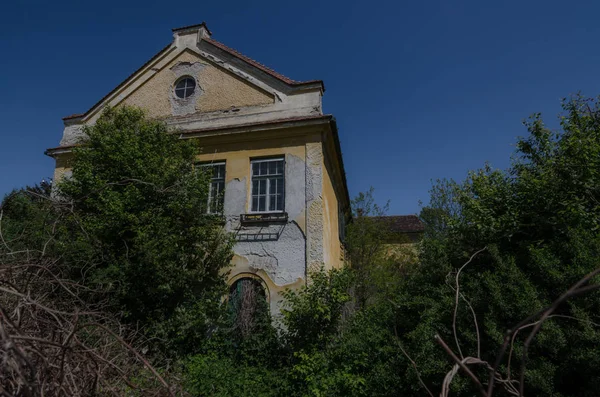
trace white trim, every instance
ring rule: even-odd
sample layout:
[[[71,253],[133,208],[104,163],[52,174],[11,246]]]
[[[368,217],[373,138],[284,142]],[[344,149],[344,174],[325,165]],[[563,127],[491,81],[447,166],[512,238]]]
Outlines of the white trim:
[[[264,158],[251,159],[251,164],[254,163],[270,162],[277,161],[285,160],[285,156],[280,156],[282,157],[277,157],[273,158],[269,157],[270,158]]]
[[[250,192],[249,213],[257,214],[278,213],[285,213],[285,200],[286,194],[285,190],[286,176],[286,166],[285,155],[265,158],[250,159]],[[269,208],[271,194],[269,193],[270,189],[270,180],[274,177],[279,177],[281,176],[283,180],[283,190],[282,194],[283,206],[282,210],[268,209],[264,211],[254,211],[253,206],[254,186],[255,176],[259,180],[266,180],[265,195],[256,194],[258,200],[261,197],[265,197],[265,208]],[[274,162],[279,162],[279,161],[283,162],[283,170],[281,174],[259,175],[254,176],[253,164],[257,163]],[[261,207],[258,202],[258,207]],[[275,196],[277,196],[276,192]]]
[[[226,176],[226,161],[220,161],[216,162],[204,163],[200,162],[196,163],[199,167],[206,168],[218,166],[224,166],[224,172],[222,180],[223,182],[223,212],[224,210],[224,196]],[[213,197],[213,183],[215,178],[211,177],[209,183],[209,193],[207,198],[207,202],[206,213],[209,214],[222,214],[222,212],[215,212],[211,211],[211,199],[215,199],[217,197]],[[221,181],[221,177],[216,180]]]

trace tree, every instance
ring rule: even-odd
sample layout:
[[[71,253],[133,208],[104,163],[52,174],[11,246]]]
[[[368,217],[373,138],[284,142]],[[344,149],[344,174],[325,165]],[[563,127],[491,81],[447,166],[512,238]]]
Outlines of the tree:
[[[347,252],[347,261],[350,265],[355,276],[353,292],[355,308],[357,311],[366,306],[369,299],[373,294],[374,285],[373,280],[374,276],[389,262],[386,251],[385,246],[389,239],[390,235],[389,227],[382,218],[386,213],[390,203],[386,203],[382,208],[375,201],[373,187],[366,192],[361,192],[351,201],[352,220],[347,227],[345,240]]]
[[[422,212],[429,228],[421,248],[420,264],[409,276],[394,302],[398,312],[395,324],[401,339],[419,366],[426,381],[433,388],[438,388],[444,361],[448,360],[432,339],[437,332],[460,358],[469,355],[493,363],[503,339],[505,331],[558,298],[568,287],[599,266],[600,236],[598,232],[600,224],[600,123],[599,102],[577,96],[563,103],[564,114],[560,118],[562,131],[553,132],[545,126],[540,115],[534,115],[526,124],[530,136],[519,139],[513,165],[507,171],[495,170],[489,166],[471,173],[464,182],[443,181],[433,188],[431,206]],[[515,337],[512,358],[512,379],[519,381],[518,368],[524,367],[525,395],[594,395],[600,386],[600,379],[596,370],[600,360],[596,347],[600,339],[599,319],[600,297],[597,291],[570,300],[558,308],[554,316],[546,322],[529,348],[527,361],[523,362],[525,330]],[[469,395],[475,391],[470,382],[463,378],[453,384],[453,394]],[[507,355],[499,368],[502,376],[509,377]],[[460,302],[454,327],[454,314],[457,296]],[[487,380],[485,366],[476,370]],[[480,252],[465,266],[475,252]],[[455,291],[460,285],[460,295]]]
[[[60,259],[72,279],[82,283],[95,292],[89,299],[105,299],[124,322],[140,326],[148,335],[161,336],[169,348],[179,347],[181,352],[197,346],[211,328],[209,319],[220,315],[221,298],[226,292],[225,277],[231,256],[232,238],[224,230],[221,218],[206,214],[210,176],[194,167],[197,145],[192,141],[179,139],[163,122],[147,119],[141,109],[124,107],[116,109],[107,108],[93,126],[85,127],[83,140],[74,148],[71,160],[72,175],[54,184],[54,200],[43,199],[41,206],[25,197],[39,197],[34,194],[17,194],[11,199],[13,236],[18,236],[19,228],[35,231],[36,239],[16,239],[23,247],[49,240],[44,247],[46,254]],[[32,216],[26,220],[18,219],[27,212]]]

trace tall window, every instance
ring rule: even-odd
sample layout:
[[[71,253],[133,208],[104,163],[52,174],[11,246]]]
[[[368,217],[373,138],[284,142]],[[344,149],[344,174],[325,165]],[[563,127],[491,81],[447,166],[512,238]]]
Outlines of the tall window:
[[[207,213],[212,214],[223,214],[225,181],[225,162],[216,162],[214,163],[201,164],[201,166],[211,177],[207,206]]]
[[[251,212],[280,212],[284,210],[284,203],[285,199],[284,194],[284,158],[273,158],[271,159],[257,159],[251,161],[252,175],[252,190],[251,194],[252,198],[251,207]]]

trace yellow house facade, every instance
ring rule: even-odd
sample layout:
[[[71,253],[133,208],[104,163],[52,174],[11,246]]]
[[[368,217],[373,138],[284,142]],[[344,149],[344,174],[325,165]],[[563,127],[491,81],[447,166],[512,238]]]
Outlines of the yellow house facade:
[[[342,244],[345,219],[349,213],[349,199],[335,118],[322,112],[323,82],[319,80],[298,82],[281,75],[215,40],[206,25],[202,24],[174,29],[172,42],[87,111],[64,118],[64,131],[59,145],[46,151],[56,162],[54,177],[57,181],[69,172],[69,154],[82,138],[82,126],[94,124],[105,106],[135,105],[145,109],[150,117],[164,120],[181,139],[195,139],[199,141],[198,165],[213,169],[209,211],[222,214],[225,219],[225,228],[237,236],[229,282],[233,287],[241,280],[250,279],[260,281],[273,313],[279,312],[282,290],[305,284],[309,269],[323,265],[327,268],[342,266]]]

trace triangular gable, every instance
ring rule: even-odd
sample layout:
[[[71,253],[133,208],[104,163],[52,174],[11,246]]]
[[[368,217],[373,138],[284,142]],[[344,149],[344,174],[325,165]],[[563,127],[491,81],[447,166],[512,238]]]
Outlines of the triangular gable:
[[[190,50],[186,49],[174,58],[143,84],[121,101],[122,104],[138,106],[146,109],[151,117],[160,117],[181,116],[196,113],[212,112],[245,107],[266,105],[274,103],[274,95],[225,70]],[[185,76],[191,76],[196,80],[197,84],[191,97],[185,100],[179,100],[173,93],[174,83]]]
[[[173,30],[175,41],[162,50],[85,113],[64,117],[65,123],[86,124],[94,121],[105,106],[117,106],[121,104],[136,105],[147,109],[150,115],[156,117],[179,116],[194,113],[207,113],[257,106],[265,106],[278,101],[282,102],[286,95],[307,91],[324,91],[323,82],[318,80],[302,82],[292,80],[212,39],[206,25],[202,24]],[[190,103],[183,107],[173,101],[173,84],[181,74],[190,75],[191,72],[197,80],[200,95]]]

